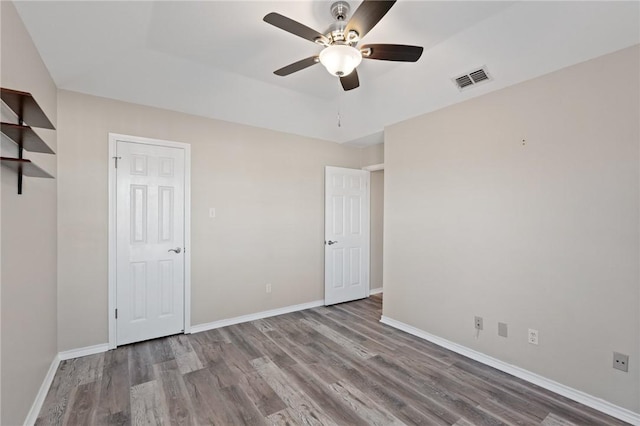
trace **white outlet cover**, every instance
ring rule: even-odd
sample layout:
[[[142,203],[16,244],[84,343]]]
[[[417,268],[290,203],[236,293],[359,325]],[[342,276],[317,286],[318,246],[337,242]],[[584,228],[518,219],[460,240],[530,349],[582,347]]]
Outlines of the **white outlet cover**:
[[[209,210],[209,217],[211,218],[215,218],[216,216],[216,209],[212,207]]]
[[[532,329],[528,329],[528,342],[531,344],[538,345],[538,342],[539,334],[538,330]]]

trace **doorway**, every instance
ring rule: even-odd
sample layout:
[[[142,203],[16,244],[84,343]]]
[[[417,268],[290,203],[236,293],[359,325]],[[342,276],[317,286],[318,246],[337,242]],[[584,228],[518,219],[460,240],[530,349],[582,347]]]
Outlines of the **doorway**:
[[[369,184],[370,172],[363,170],[326,166],[325,171],[325,291],[324,304],[330,305],[369,297],[369,261],[370,227]]]
[[[190,325],[190,245],[189,241],[190,193],[190,150],[188,144],[122,135],[110,134],[110,187],[109,196],[110,206],[109,311],[109,348],[121,345],[189,331]]]

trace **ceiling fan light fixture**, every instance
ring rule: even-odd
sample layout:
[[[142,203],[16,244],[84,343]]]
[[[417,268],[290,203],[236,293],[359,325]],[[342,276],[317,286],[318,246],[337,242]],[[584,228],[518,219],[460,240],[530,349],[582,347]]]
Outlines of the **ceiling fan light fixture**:
[[[319,60],[329,73],[335,76],[342,77],[349,75],[360,63],[362,59],[362,53],[357,49],[347,45],[333,45],[327,47],[319,53]]]

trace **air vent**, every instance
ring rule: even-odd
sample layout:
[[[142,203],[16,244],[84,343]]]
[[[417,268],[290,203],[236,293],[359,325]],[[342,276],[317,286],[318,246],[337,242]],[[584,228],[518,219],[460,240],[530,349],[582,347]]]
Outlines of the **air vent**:
[[[470,77],[469,75],[464,75],[462,76],[455,79],[455,80],[459,87],[461,89],[468,86],[473,85],[474,83]]]
[[[485,66],[481,68],[459,76],[452,79],[453,82],[455,83],[459,90],[463,90],[484,82],[490,81],[491,78]]]

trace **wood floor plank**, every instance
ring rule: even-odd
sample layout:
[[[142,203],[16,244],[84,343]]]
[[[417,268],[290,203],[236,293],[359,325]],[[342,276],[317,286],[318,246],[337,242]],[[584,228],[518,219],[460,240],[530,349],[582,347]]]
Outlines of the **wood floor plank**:
[[[80,384],[77,388],[73,398],[70,402],[68,410],[68,416],[66,419],[66,424],[77,425],[86,425],[93,424],[95,421],[97,407],[95,403],[99,398],[100,388],[100,383],[96,381],[93,381],[85,384]]]
[[[463,426],[476,425],[613,426],[625,423],[566,398],[381,323],[382,297],[378,295],[363,300],[291,313],[189,335],[179,335],[123,346],[109,352],[61,362],[36,421],[36,425],[122,425],[145,424],[206,425],[429,425]]]
[[[176,363],[181,374],[185,374],[194,371],[204,368],[204,366],[198,356],[195,352],[187,352],[180,355],[177,355],[175,359]]]
[[[175,356],[170,344],[166,338],[162,339],[156,339],[145,342],[148,344],[152,362],[154,364],[166,362],[175,359]]]
[[[274,364],[268,358],[258,358],[251,361],[258,372],[262,377],[273,389],[276,393],[287,405],[298,422],[308,425],[336,425],[336,423],[323,412],[319,407],[307,394],[291,385],[291,380]]]
[[[124,347],[105,353],[104,364],[104,368],[102,376],[100,398],[97,402],[98,407],[97,416],[97,424],[121,425],[130,424],[130,382],[128,361],[129,359],[129,347]]]
[[[185,385],[183,379],[182,374],[178,371],[165,371],[158,373],[159,381],[163,390],[170,424],[175,425],[192,425],[196,423],[195,413]]]
[[[296,364],[297,362],[264,334],[254,327],[249,323],[245,324],[240,324],[238,328],[245,338],[259,351],[261,355],[269,357],[274,363],[280,367],[284,367]]]
[[[92,382],[101,380],[102,375],[104,368],[104,353],[96,354],[76,359],[83,361],[83,365],[80,366],[80,371],[78,383],[81,384],[87,384]]]
[[[290,409],[284,409],[268,416],[267,417],[267,423],[271,426],[295,426],[300,424],[300,423]]]
[[[259,358],[263,356],[261,352],[244,336],[241,329],[236,325],[232,326],[226,328],[220,332],[228,337],[229,341],[235,345],[243,352],[248,359],[254,359]]]
[[[151,352],[151,344],[148,342],[142,342],[131,345],[129,352],[129,373],[131,385],[132,386],[154,380],[153,367],[154,361]]]
[[[93,355],[62,361],[52,383],[39,415],[41,424],[62,424],[64,421],[65,413],[68,407],[69,399],[72,390],[79,385],[101,380],[102,374],[104,367],[104,359],[105,353]]]
[[[420,407],[421,404],[405,396],[402,391],[399,392],[397,386],[388,386],[367,374],[350,367],[338,366],[333,367],[339,369],[341,377],[356,387],[362,392],[377,403],[382,406],[403,422],[409,424],[442,425],[450,426],[451,422],[449,422],[430,410]]]
[[[577,425],[552,413],[550,413],[543,421],[540,426],[577,426]]]
[[[265,333],[267,333],[274,330],[274,328],[267,322],[261,319],[262,320],[258,320],[250,322],[250,324],[257,328],[260,332]]]
[[[489,398],[481,403],[478,408],[485,411],[493,416],[502,420],[506,423],[514,425],[530,425],[539,423],[539,421],[534,417],[525,412],[519,412],[500,402]]]
[[[322,411],[334,420],[338,424],[357,425],[366,426],[366,421],[357,414],[354,410],[350,410],[340,397],[332,392],[328,392],[328,386],[316,378],[307,368],[298,365],[290,367],[286,369],[287,375],[296,385],[296,387],[306,394],[321,407]]]
[[[372,353],[362,346],[323,324],[321,324],[314,320],[309,319],[305,319],[301,321],[324,336],[341,346],[353,355],[365,359],[369,359],[377,354]]]
[[[173,353],[174,357],[177,357],[189,353],[193,352],[193,348],[190,342],[190,336],[186,335],[175,335],[169,337],[166,339]]]
[[[283,410],[288,407],[263,378],[257,372],[253,372],[243,375],[238,385],[251,399],[261,413],[266,417]]]
[[[351,410],[364,420],[367,424],[377,426],[397,426],[405,424],[387,411],[382,408],[355,387],[344,381],[340,381],[329,385],[329,388],[339,396],[343,402],[351,408]]]
[[[227,402],[227,408],[233,411],[234,418],[238,420],[233,423],[235,424],[254,425],[260,426],[268,424],[267,423],[264,417],[243,390],[239,387],[235,385],[222,389],[222,393]]]
[[[226,405],[227,403],[219,388],[213,385],[214,378],[209,369],[201,369],[187,374],[183,376],[186,388],[193,406],[198,424],[205,425],[231,425],[235,419],[227,412]]]
[[[268,337],[297,362],[301,364],[309,364],[317,362],[317,355],[308,349],[307,345],[302,344],[283,332],[276,330],[268,333]]]
[[[375,366],[381,371],[385,371],[396,380],[405,383],[432,401],[460,418],[464,418],[476,424],[500,426],[504,425],[505,423],[485,412],[478,409],[473,401],[469,400],[463,393],[456,393],[455,387],[450,386],[449,388],[430,384],[428,380],[424,380],[420,377],[411,373],[401,366],[378,355],[372,360]]]
[[[133,425],[162,425],[171,423],[164,394],[162,387],[156,379],[133,386],[130,393],[131,397],[131,419]],[[87,424],[85,423],[76,423],[79,424]]]

